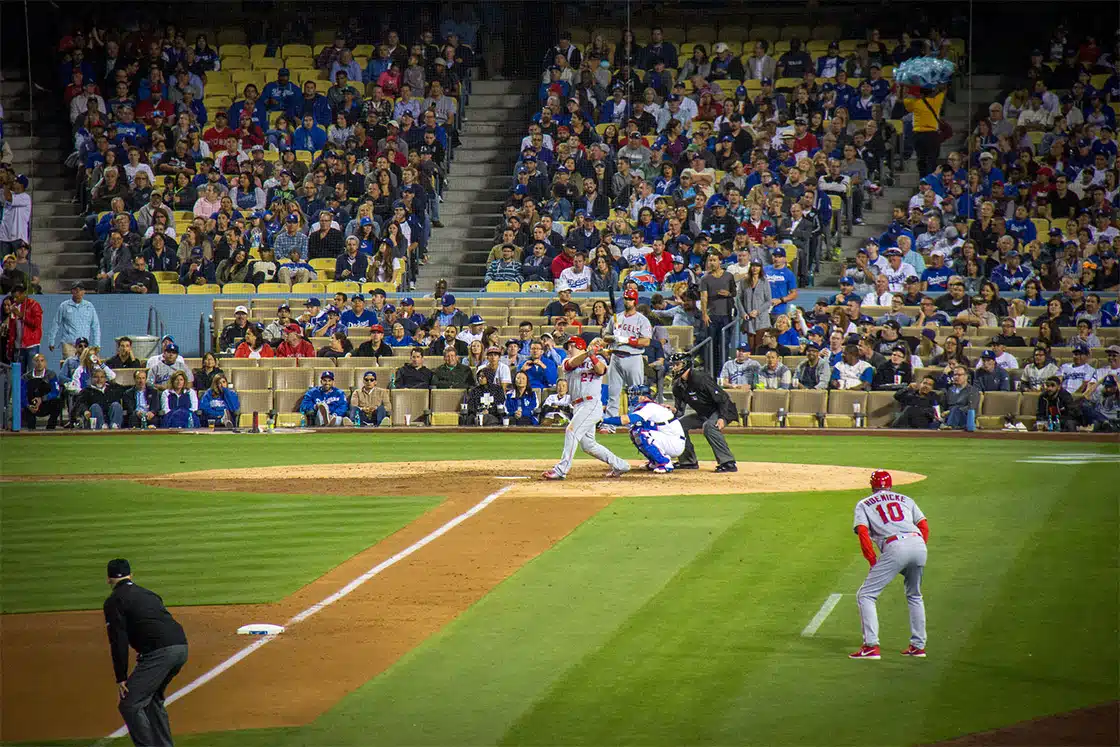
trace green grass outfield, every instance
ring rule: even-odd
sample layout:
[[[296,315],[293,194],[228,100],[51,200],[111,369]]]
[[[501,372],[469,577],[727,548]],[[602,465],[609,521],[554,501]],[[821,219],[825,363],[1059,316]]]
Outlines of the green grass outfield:
[[[884,660],[852,663],[844,655],[860,643],[854,593],[867,569],[850,528],[853,504],[864,491],[730,496],[634,497],[616,502],[524,568],[436,635],[307,727],[178,736],[175,743],[186,747],[408,744],[918,744],[1112,700],[1119,692],[1118,462],[1074,465],[1017,463],[1028,456],[1077,453],[1118,455],[1116,444],[969,439],[906,439],[735,435],[728,440],[739,459],[908,469],[930,477],[906,488],[930,518],[932,535],[925,583],[930,659],[903,660],[908,633],[900,580],[880,600]],[[385,450],[364,434],[240,439],[177,436],[3,439],[3,474],[145,472],[308,462],[351,462],[469,454],[471,459],[556,456],[559,434],[393,434]],[[120,514],[120,532],[104,542],[92,517],[120,504],[122,484],[91,481],[72,484],[3,484],[4,609],[99,605],[103,556],[129,551],[144,527]],[[201,545],[230,501],[278,517],[244,527],[263,557],[271,546],[296,547],[330,512],[357,510],[353,499],[316,502],[296,496],[239,496],[144,489],[127,504],[165,507],[178,530],[177,564],[219,547]],[[162,576],[151,583],[170,602],[253,601],[285,594],[361,547],[337,537],[331,560],[315,566],[311,555],[292,557],[274,573],[235,584],[187,573]],[[8,588],[12,556],[44,573],[55,563],[70,570],[38,578],[40,587]],[[814,637],[802,638],[800,632],[832,592],[846,595]],[[379,518],[385,533],[434,500],[422,497]],[[811,482],[812,470],[790,468],[791,488]],[[91,590],[67,587],[87,564]],[[633,458],[626,437],[614,435],[604,442]],[[20,539],[33,525],[40,541],[33,553]],[[300,518],[279,522],[289,503]]]

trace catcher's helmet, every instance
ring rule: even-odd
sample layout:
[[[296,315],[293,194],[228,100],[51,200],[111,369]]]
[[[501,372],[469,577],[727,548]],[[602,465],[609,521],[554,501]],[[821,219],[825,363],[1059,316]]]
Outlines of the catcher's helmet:
[[[692,366],[693,362],[692,355],[685,352],[678,352],[669,356],[668,361],[669,368],[674,377],[679,377]]]
[[[651,397],[652,395],[652,390],[648,385],[642,384],[640,385],[634,385],[628,388],[627,391],[628,400],[631,406],[638,404],[638,400],[640,396]]]
[[[883,490],[892,488],[892,478],[890,473],[884,470],[877,470],[872,473],[870,480],[870,484],[873,490]]]
[[[587,350],[587,343],[582,337],[574,336],[568,339],[565,343],[565,347],[570,345],[575,347],[580,350]]]

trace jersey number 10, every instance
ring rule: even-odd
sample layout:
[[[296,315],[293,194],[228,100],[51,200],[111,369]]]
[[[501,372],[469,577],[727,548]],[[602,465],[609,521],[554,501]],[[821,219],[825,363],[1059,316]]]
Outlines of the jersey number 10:
[[[904,520],[904,515],[900,505],[895,502],[890,502],[885,504],[886,510],[882,504],[876,506],[876,509],[883,523],[886,524],[893,522],[900,522]]]

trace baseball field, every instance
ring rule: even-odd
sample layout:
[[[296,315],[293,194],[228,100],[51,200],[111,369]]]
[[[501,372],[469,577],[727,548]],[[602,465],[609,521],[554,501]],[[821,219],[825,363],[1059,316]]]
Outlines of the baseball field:
[[[182,746],[486,745],[605,744],[910,745],[964,738],[959,744],[1116,744],[1119,683],[1120,449],[1116,441],[734,434],[728,438],[740,472],[638,473],[605,481],[605,465],[582,458],[568,481],[548,484],[534,479],[560,455],[561,433],[432,433],[395,429],[327,434],[193,434],[3,437],[0,530],[0,739],[5,743],[92,745],[121,727],[102,613],[107,559],[127,556],[138,583],[159,593],[188,632],[191,660],[171,686],[171,726]],[[928,659],[902,658],[909,636],[900,578],[880,598],[883,660],[850,661],[861,640],[854,594],[868,569],[851,528],[852,510],[874,468],[888,469],[929,518],[931,533],[924,587],[929,629]],[[283,634],[265,637],[235,634],[247,622],[285,625]],[[600,440],[637,467],[639,457],[623,434]],[[697,435],[700,460],[712,454]]]

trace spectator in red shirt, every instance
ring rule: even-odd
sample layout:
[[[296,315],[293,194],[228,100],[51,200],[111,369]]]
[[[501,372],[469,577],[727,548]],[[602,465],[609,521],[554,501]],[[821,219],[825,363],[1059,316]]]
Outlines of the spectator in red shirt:
[[[245,110],[240,117],[239,128],[236,134],[240,143],[241,149],[245,150],[249,150],[256,145],[264,145],[264,134],[260,127],[253,122],[251,113]]]
[[[652,243],[653,250],[650,254],[646,255],[646,264],[649,270],[657,279],[658,283],[663,282],[665,275],[672,271],[673,260],[671,255],[664,251],[664,241],[659,238],[655,238]]]
[[[228,138],[237,134],[228,125],[227,112],[220,110],[215,115],[215,124],[204,132],[203,137],[212,150],[217,148],[221,148]]]
[[[38,302],[27,297],[27,289],[23,284],[13,287],[9,299],[11,304],[8,319],[7,352],[9,360],[21,362],[24,371],[32,371],[32,360],[39,351],[42,335],[42,309]]]
[[[299,358],[303,357],[312,358],[316,357],[316,351],[309,341],[302,337],[302,332],[298,324],[289,324],[285,329],[286,333],[285,338],[276,349],[276,357],[287,358]]]
[[[763,209],[761,204],[756,202],[751,204],[749,218],[742,224],[746,231],[751,244],[763,244],[764,230],[772,226],[771,222],[763,217]]]
[[[136,112],[137,118],[143,120],[149,124],[151,123],[152,113],[157,110],[161,112],[166,119],[173,117],[176,112],[172,103],[162,97],[162,93],[159,88],[154,88],[151,93],[151,97],[147,100],[140,103],[137,108]]]
[[[795,154],[803,151],[810,152],[819,147],[819,142],[815,135],[808,131],[808,120],[800,117],[795,120],[794,142],[791,149]]]
[[[576,251],[575,246],[568,243],[565,243],[560,254],[553,259],[551,266],[551,270],[553,279],[559,279],[562,272],[566,269],[574,265],[574,259]]]

